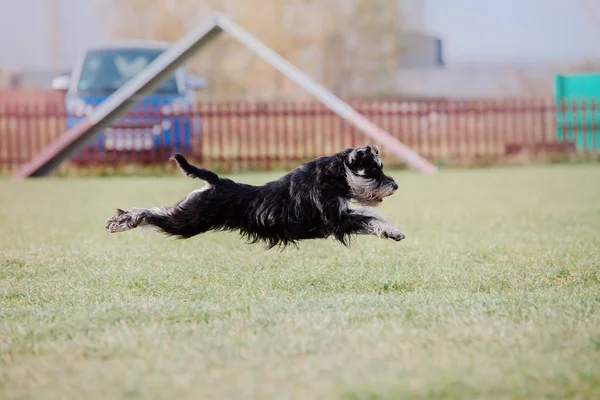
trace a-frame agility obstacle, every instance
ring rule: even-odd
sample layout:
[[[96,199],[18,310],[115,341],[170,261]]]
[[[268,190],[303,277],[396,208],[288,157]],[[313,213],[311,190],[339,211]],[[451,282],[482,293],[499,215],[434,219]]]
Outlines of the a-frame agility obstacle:
[[[114,93],[94,110],[87,118],[67,132],[15,172],[14,177],[18,179],[45,176],[78,151],[99,132],[107,127],[116,119],[127,112],[134,104],[136,98],[150,92],[194,54],[223,32],[228,33],[287,77],[303,88],[329,108],[379,145],[392,153],[415,170],[426,173],[435,173],[437,168],[384,130],[374,124],[336,96],[247,32],[223,14],[215,13],[194,30],[173,45],[156,59],[137,76]]]

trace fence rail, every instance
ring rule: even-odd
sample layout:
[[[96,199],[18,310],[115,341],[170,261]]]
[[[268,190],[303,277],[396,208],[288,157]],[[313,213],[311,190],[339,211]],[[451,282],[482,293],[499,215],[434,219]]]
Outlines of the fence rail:
[[[249,169],[289,168],[303,161],[333,153],[347,147],[361,145],[369,141],[362,134],[325,107],[317,103],[297,101],[214,101],[197,103],[188,109],[176,110],[169,106],[151,108],[139,106],[102,133],[69,161],[76,166],[116,167],[132,163],[163,166],[174,151],[181,151],[206,167],[231,171]],[[395,137],[433,162],[456,164],[494,163],[569,155],[597,156],[600,150],[599,107],[594,99],[578,99],[557,104],[553,101],[542,99],[501,99],[489,100],[349,101],[351,105]],[[91,110],[85,107],[67,112],[63,104],[54,98],[46,101],[12,101],[0,95],[0,169],[11,172],[29,160]],[[389,165],[401,165],[399,161],[382,149],[382,156]]]

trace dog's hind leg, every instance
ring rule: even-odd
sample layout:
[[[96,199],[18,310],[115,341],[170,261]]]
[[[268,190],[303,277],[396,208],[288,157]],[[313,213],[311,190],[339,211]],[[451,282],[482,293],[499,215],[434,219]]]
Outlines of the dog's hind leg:
[[[105,227],[110,233],[123,232],[135,228],[139,226],[143,226],[147,224],[147,217],[151,210],[139,208],[134,208],[128,211],[125,211],[121,209],[117,209],[117,213],[113,216],[107,219],[105,223]]]
[[[136,208],[126,211],[118,209],[116,214],[106,220],[105,227],[111,233],[123,232],[129,230],[140,227],[144,227],[156,230],[171,236],[176,236],[182,238],[188,238],[198,234],[206,230],[198,220],[192,211],[185,207],[181,203],[172,207],[147,209],[141,208]]]
[[[212,185],[216,185],[220,180],[217,174],[209,170],[197,167],[191,164],[187,161],[183,155],[176,153],[172,158],[177,164],[181,171],[187,176],[191,178],[196,178],[201,179]]]

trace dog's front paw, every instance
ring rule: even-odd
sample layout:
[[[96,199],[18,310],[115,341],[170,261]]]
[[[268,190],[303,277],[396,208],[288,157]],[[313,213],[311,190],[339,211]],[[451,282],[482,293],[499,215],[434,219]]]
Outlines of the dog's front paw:
[[[400,241],[404,239],[405,239],[405,235],[402,232],[398,231],[394,231],[390,232],[386,232],[385,234],[385,237],[391,239],[395,241]]]
[[[122,232],[133,228],[132,219],[130,214],[120,209],[117,209],[117,213],[113,216],[107,219],[105,223],[105,227],[110,233]]]

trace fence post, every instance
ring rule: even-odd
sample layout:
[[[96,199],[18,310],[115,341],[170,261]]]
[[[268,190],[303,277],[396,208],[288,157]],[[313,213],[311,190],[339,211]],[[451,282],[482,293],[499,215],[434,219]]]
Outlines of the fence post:
[[[597,115],[598,110],[595,97],[592,97],[590,106],[591,110],[591,130],[592,138],[591,142],[592,146],[591,150],[593,155],[595,154],[597,155],[599,151],[599,139],[600,133],[598,132]]]

